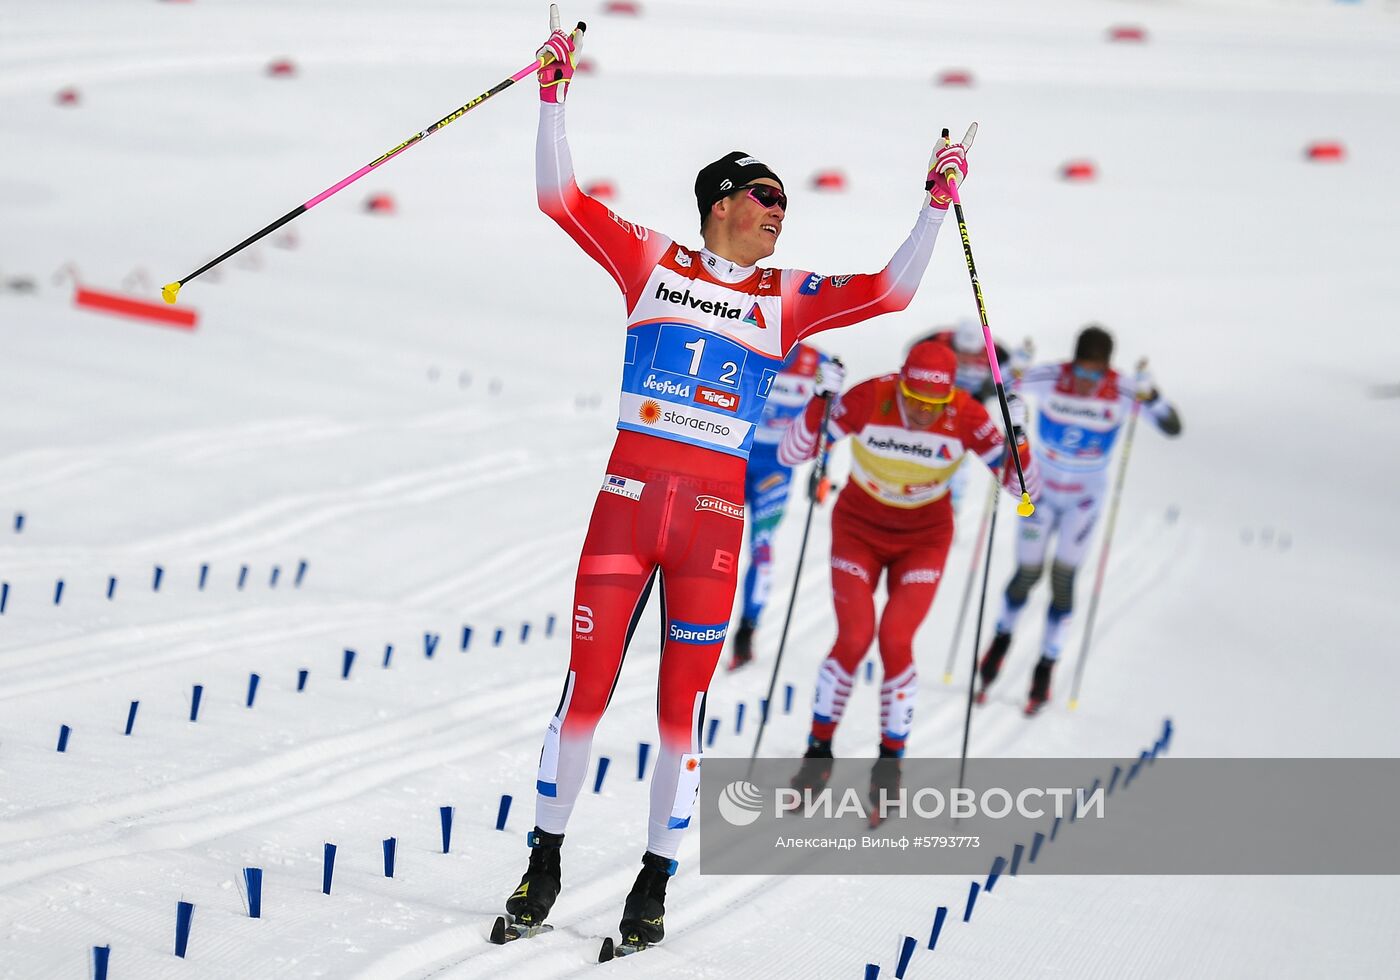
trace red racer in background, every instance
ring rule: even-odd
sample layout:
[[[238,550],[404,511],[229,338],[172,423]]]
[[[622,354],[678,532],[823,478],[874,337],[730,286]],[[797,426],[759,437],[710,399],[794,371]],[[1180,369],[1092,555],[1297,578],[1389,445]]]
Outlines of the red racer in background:
[[[944,343],[928,340],[915,344],[900,372],[864,381],[839,397],[830,414],[829,439],[852,438],[852,475],[840,493],[832,517],[831,579],[839,635],[818,673],[809,746],[793,786],[800,789],[824,787],[831,773],[832,739],[843,714],[859,664],[877,635],[874,594],[883,572],[889,597],[877,627],[882,667],[879,757],[871,773],[871,799],[878,802],[878,790],[897,791],[901,764],[919,690],[912,639],[933,603],[953,536],[954,516],[948,484],[967,454],[976,456],[1001,477],[1003,486],[1019,499],[1019,482],[1006,454],[1004,436],[978,399],[954,385],[959,359]],[[779,461],[792,466],[816,454],[823,406],[815,399],[803,417],[789,427],[779,448]],[[1028,492],[1039,495],[1039,474],[1024,436],[1025,406],[1013,394],[1008,400]]]
[[[781,182],[770,168],[745,152],[733,151],[701,169],[694,186],[704,248],[691,248],[620,217],[580,191],[574,176],[564,125],[564,99],[573,72],[574,40],[555,29],[540,54],[551,58],[539,73],[541,101],[536,157],[539,207],[615,280],[624,300],[627,326],[617,439],[592,514],[576,577],[570,664],[540,757],[530,866],[506,906],[513,919],[507,938],[534,932],[548,915],[560,889],[560,845],[589,766],[592,736],[618,680],[625,649],[653,587],[660,584],[663,630],[657,697],[660,747],[651,784],[649,832],[642,868],[625,904],[621,927],[624,945],[644,946],[662,939],[666,884],[698,790],[705,695],[724,643],[735,592],[743,527],[745,463],[767,395],[787,353],[804,337],[906,308],[922,276],[951,198],[941,173],[967,173],[964,147],[939,141],[925,178],[926,192],[910,234],[878,274],[829,277],[799,270],[759,268],[782,234],[788,202]]]

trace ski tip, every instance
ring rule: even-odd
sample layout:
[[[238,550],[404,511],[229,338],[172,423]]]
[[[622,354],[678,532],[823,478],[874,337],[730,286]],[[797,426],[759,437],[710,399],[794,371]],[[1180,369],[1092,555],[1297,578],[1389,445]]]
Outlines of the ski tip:
[[[495,920],[490,934],[489,941],[493,944],[502,945],[506,942],[505,933],[507,923],[504,916],[498,916]]]
[[[614,956],[614,943],[611,937],[608,937],[603,940],[598,957],[600,963],[611,961]]]
[[[951,685],[953,682],[953,674],[950,672],[945,672],[943,676],[943,683],[946,685]]]
[[[1028,492],[1024,491],[1021,496],[1021,501],[1016,508],[1018,516],[1023,518],[1027,518],[1033,515],[1035,510],[1034,504],[1032,503]]]
[[[968,128],[962,141],[965,150],[970,150],[975,139],[978,127],[978,123],[974,121]]]
[[[167,284],[162,287],[161,294],[167,304],[175,304],[182,284],[177,281]]]

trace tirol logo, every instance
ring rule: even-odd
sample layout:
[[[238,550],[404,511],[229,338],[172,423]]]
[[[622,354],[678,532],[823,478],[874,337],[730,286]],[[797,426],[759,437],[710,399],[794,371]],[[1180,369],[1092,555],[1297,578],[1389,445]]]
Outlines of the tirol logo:
[[[661,419],[661,407],[659,403],[652,399],[646,399],[639,408],[638,413],[640,421],[647,425],[654,425]]]
[[[703,386],[697,386],[694,398],[694,402],[719,408],[731,412],[736,412],[740,402],[740,395],[732,393],[724,392]],[[689,391],[688,385],[685,394]]]
[[[642,383],[642,387],[665,394],[677,396],[684,398],[691,396],[691,387],[687,384],[680,384],[664,379],[660,379],[654,374],[649,374]],[[700,400],[697,395],[696,401]]]
[[[766,329],[767,325],[759,305],[755,303],[743,319],[743,322],[748,323],[760,329]]]
[[[722,817],[733,826],[742,827],[752,824],[760,817],[763,807],[763,797],[758,787],[749,781],[737,780],[728,784],[721,792],[717,800],[717,806]]]
[[[744,517],[744,506],[717,497],[705,495],[697,497],[696,511],[710,511],[742,521]]]

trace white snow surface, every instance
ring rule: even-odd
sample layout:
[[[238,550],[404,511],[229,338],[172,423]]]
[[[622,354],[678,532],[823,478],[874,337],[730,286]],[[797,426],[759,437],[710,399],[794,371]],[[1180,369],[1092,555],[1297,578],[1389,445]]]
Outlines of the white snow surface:
[[[111,977],[581,977],[615,924],[645,841],[646,784],[634,779],[638,741],[655,741],[656,613],[645,619],[594,747],[614,763],[602,794],[584,793],[571,824],[555,933],[499,949],[485,935],[524,864],[538,746],[564,671],[573,568],[612,436],[623,312],[612,283],[534,205],[534,83],[509,90],[290,225],[295,248],[280,233],[185,287],[180,304],[201,314],[193,334],[76,309],[70,281],[148,296],[525,64],[544,35],[544,3],[2,0],[0,21],[0,578],[11,587],[0,625],[0,978],[86,977],[94,944],[112,946]],[[1080,709],[1065,707],[1073,653],[1062,667],[1052,710],[1029,722],[1018,711],[1046,597],[1036,595],[996,698],[973,719],[973,756],[1135,756],[1171,717],[1179,756],[1396,756],[1396,604],[1400,344],[1395,242],[1400,239],[1400,23],[1394,2],[1025,2],[644,0],[641,17],[567,6],[599,68],[570,93],[569,128],[580,181],[613,180],[620,214],[698,245],[691,182],[699,165],[738,147],[787,177],[792,209],[774,263],[837,273],[877,269],[908,229],[937,130],[981,123],[964,197],[995,333],[1060,358],[1086,321],[1109,325],[1124,369],[1144,355],[1186,424],[1178,442],[1139,430]],[[602,969],[645,977],[859,977],[868,961],[892,977],[901,935],[920,939],[908,977],[1384,977],[1400,971],[1400,897],[1392,879],[1329,877],[1021,877],[1004,883],[962,924],[968,877],[699,877],[696,832],[683,847],[662,947]],[[909,337],[975,311],[952,221],[909,311],[818,338],[860,378],[896,367]],[[949,687],[940,678],[977,527],[967,508],[939,600],[917,639],[924,692],[910,754],[957,755],[970,647]],[[780,680],[798,686],[798,708],[769,726],[769,751],[799,753],[815,669],[834,635],[819,513]],[[709,703],[723,730],[714,755],[747,754],[732,717],[765,691],[804,513],[796,498],[778,542],[777,589],[752,670],[716,676]],[[838,754],[873,755],[875,687],[861,682],[838,737]],[[237,882],[245,865],[265,868],[263,919],[248,919]],[[999,517],[992,600],[1011,568],[1009,508]],[[172,956],[176,902],[196,905],[188,958]],[[1302,148],[1316,138],[1345,141],[1344,163],[1307,163]],[[320,895],[320,853],[325,841],[340,847],[333,895]],[[1065,184],[1057,169],[1073,157],[1097,162],[1097,182]],[[813,192],[808,177],[826,167],[848,174],[846,193]],[[438,806],[457,807],[452,853],[438,848]],[[922,949],[937,905],[954,910],[935,953]],[[1143,24],[1146,44],[1108,43],[1117,23]],[[397,877],[381,876],[380,840],[398,838]],[[938,70],[973,70],[968,89],[933,86]],[[393,193],[396,215],[364,213],[372,192]],[[515,796],[506,832],[493,829],[501,794]],[[255,708],[243,707],[249,672],[263,676]],[[264,73],[278,56],[296,61],[294,78]],[[205,688],[198,722],[188,721],[192,685]],[[141,701],[133,736],[121,734],[130,701]],[[349,680],[338,677],[345,648],[359,652]],[[1080,611],[1092,584],[1093,556],[1080,576]]]

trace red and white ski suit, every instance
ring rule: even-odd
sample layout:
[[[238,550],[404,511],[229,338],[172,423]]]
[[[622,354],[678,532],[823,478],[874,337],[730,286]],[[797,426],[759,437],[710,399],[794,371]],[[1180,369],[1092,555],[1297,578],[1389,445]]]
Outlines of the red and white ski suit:
[[[852,324],[907,307],[928,262],[944,211],[923,206],[907,239],[879,274],[826,277],[804,271],[740,267],[710,252],[683,247],[663,235],[625,220],[581,192],[575,180],[564,129],[564,105],[542,104],[537,145],[537,187],[540,207],[613,277],[624,297],[627,325],[617,439],[598,495],[578,566],[570,663],[560,701],[546,734],[538,771],[536,821],[541,830],[562,834],[588,771],[593,734],[617,681],[624,653],[653,584],[659,582],[664,630],[658,685],[660,748],[652,781],[648,850],[674,858],[698,791],[705,695],[725,639],[735,589],[743,526],[745,461],[766,396],[788,350],[809,334]]]
[[[828,439],[852,438],[852,471],[832,513],[831,579],[839,635],[819,670],[814,705],[812,737],[829,741],[843,715],[857,668],[876,636],[874,594],[883,571],[886,575],[887,602],[877,628],[884,677],[881,689],[881,745],[901,755],[911,727],[918,687],[912,638],[933,604],[953,536],[954,516],[948,484],[967,454],[979,456],[1016,497],[1020,491],[1014,467],[1004,467],[1005,442],[1001,431],[980,402],[960,388],[928,430],[910,427],[899,396],[899,375],[893,374],[864,381],[839,397],[830,414]],[[816,454],[823,405],[815,399],[801,420],[790,426],[779,448],[779,461],[791,466]],[[1038,494],[1038,477],[1027,445],[1019,448],[1030,494]]]

